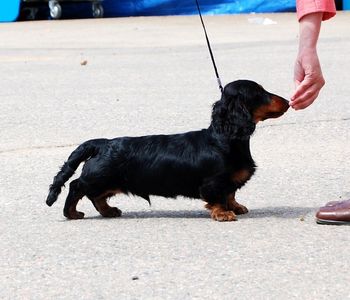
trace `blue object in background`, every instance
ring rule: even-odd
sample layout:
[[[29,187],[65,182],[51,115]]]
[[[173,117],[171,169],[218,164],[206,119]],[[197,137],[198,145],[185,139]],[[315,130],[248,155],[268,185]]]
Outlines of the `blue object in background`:
[[[138,1],[118,0],[105,0],[103,3],[106,17],[127,16],[179,15],[187,15],[198,14],[197,10],[195,0],[142,0]],[[200,7],[203,14],[215,15],[216,14],[228,14],[249,13],[254,12],[258,13],[269,12],[280,12],[295,11],[295,0],[277,0],[273,1],[269,0],[199,0]]]
[[[0,22],[9,22],[14,21],[18,18],[20,11],[20,6],[21,0],[0,0]]]
[[[180,15],[189,15],[198,14],[195,0],[108,0],[102,2],[105,17],[149,16]],[[198,0],[202,13],[207,15],[224,14],[230,14],[249,13],[254,12],[258,13],[271,12],[280,12],[295,11],[295,0],[209,0]],[[66,4],[67,8],[63,8],[63,18],[68,18],[91,17],[91,4],[75,2],[71,0],[71,2]]]
[[[343,0],[343,10],[350,10],[350,0]]]
[[[192,15],[198,13],[195,0],[104,0],[102,3],[105,17],[147,16],[182,15]],[[211,15],[220,14],[259,13],[295,11],[295,0],[202,0],[198,0],[203,14]],[[58,0],[62,7],[62,19],[79,18],[92,18],[91,4],[91,0],[86,2],[70,0],[62,1]],[[16,20],[19,15],[21,0],[0,0],[0,21],[7,22]],[[23,2],[27,5],[35,5],[38,9],[37,19],[49,19],[49,13],[47,0],[39,0],[32,3]],[[344,0],[344,2],[350,2],[350,0]],[[25,19],[22,15],[20,19]]]

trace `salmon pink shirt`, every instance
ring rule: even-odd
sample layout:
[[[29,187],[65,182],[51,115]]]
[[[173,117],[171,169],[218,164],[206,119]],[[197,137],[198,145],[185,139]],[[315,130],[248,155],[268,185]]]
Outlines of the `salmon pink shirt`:
[[[323,12],[323,16],[322,20],[327,20],[334,16],[336,14],[336,10],[335,3],[333,0],[296,0],[297,14],[298,20],[300,21],[302,17],[303,17],[308,14],[318,12]]]

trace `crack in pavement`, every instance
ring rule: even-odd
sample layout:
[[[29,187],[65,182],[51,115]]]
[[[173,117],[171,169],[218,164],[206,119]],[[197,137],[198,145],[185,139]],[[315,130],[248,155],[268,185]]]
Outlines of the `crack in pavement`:
[[[3,154],[19,152],[26,151],[39,150],[52,149],[65,148],[72,147],[76,147],[81,144],[79,143],[75,143],[71,144],[58,145],[40,146],[26,147],[20,148],[16,148],[10,149],[0,150],[0,155]],[[314,120],[299,123],[297,122],[293,122],[276,124],[264,125],[259,127],[259,129],[267,128],[272,127],[277,127],[295,125],[319,123],[336,122],[349,121],[350,117],[346,117],[344,118],[336,119]]]
[[[67,144],[63,145],[58,145],[40,146],[26,147],[20,148],[16,148],[10,149],[0,150],[0,155],[3,154],[9,153],[26,151],[51,149],[64,148],[77,146],[80,144]]]

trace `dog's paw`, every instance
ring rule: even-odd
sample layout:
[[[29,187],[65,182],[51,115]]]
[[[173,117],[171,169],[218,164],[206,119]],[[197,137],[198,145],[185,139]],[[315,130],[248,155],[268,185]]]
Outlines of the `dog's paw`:
[[[211,213],[211,218],[215,220],[220,222],[229,221],[237,221],[237,219],[236,214],[232,211],[216,211]]]
[[[74,212],[64,213],[64,216],[68,219],[74,220],[75,219],[82,219],[84,218],[84,214],[83,212],[75,211]]]
[[[228,210],[224,209],[222,205],[218,204],[210,205],[212,204],[207,204],[206,207],[208,209],[211,211],[211,218],[215,220],[220,222],[229,221],[236,221],[237,219],[235,212],[231,210]]]
[[[239,215],[248,213],[248,208],[243,205],[239,203],[235,200],[234,194],[230,196],[229,195],[227,203],[228,205],[228,209],[234,211],[235,214]]]
[[[247,207],[243,206],[245,205],[239,204],[233,208],[234,213],[238,215],[244,214],[248,213],[248,211]]]
[[[109,207],[111,208],[107,209],[101,213],[103,217],[111,218],[120,217],[122,215],[122,211],[116,207]]]

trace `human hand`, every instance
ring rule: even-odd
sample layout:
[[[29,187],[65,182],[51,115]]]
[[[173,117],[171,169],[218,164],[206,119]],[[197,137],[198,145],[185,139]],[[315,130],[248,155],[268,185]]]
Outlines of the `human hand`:
[[[317,53],[316,48],[304,48],[300,50],[295,63],[294,73],[295,91],[291,98],[290,106],[294,109],[297,110],[306,108],[314,102],[325,83],[322,72]]]

